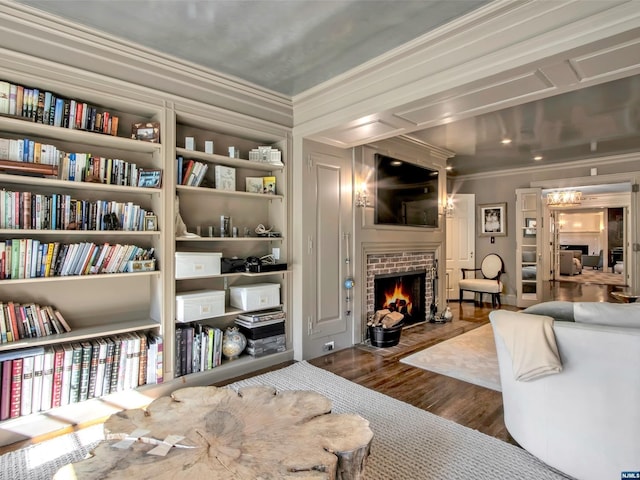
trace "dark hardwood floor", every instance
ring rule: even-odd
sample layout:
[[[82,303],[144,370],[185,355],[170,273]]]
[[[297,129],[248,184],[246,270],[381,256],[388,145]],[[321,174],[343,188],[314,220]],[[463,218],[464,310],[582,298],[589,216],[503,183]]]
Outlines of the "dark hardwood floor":
[[[439,324],[420,324],[404,330],[397,346],[386,348],[378,348],[362,345],[334,352],[309,361],[313,365],[332,372],[361,385],[390,396],[442,417],[510,443],[516,444],[507,431],[504,425],[501,393],[452,378],[409,366],[399,362],[402,357],[487,323],[491,306],[489,302],[477,307],[471,302],[458,303],[453,301],[450,305],[455,318],[449,323]],[[616,301],[609,294],[615,287],[603,285],[589,285],[565,282],[550,282],[544,286],[543,300],[592,301]],[[503,306],[504,309],[519,310],[515,307]],[[224,384],[238,380],[234,379]]]

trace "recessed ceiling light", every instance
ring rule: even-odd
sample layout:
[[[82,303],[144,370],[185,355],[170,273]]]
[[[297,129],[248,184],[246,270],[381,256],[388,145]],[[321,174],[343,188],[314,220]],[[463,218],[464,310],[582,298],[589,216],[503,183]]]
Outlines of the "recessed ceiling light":
[[[507,145],[511,143],[513,141],[509,138],[505,138],[501,140],[501,142],[503,145]]]
[[[402,161],[396,160],[394,160],[390,162],[390,165],[394,166],[398,166],[402,165]]]
[[[543,159],[544,158],[540,155],[537,155],[533,157],[533,160],[538,161]]]
[[[453,167],[451,166],[446,166],[446,170],[448,171],[452,171],[453,169]]]

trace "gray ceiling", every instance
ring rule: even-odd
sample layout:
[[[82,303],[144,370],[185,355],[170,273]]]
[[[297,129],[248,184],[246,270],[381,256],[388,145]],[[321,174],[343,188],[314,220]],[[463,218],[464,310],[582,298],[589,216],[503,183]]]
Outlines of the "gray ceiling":
[[[20,2],[123,38],[164,53],[235,76],[288,96],[295,95],[413,39],[479,7],[490,0],[199,0],[19,0]]]
[[[124,1],[102,0],[18,0],[23,3],[137,43],[143,46],[234,76],[288,96],[293,96],[372,59],[486,4],[488,0],[226,0],[136,0]],[[640,151],[640,76],[622,79],[410,134],[414,138],[457,152],[450,161],[455,175],[534,165],[533,155],[541,155],[545,163]],[[513,141],[504,146],[499,141],[506,136]]]

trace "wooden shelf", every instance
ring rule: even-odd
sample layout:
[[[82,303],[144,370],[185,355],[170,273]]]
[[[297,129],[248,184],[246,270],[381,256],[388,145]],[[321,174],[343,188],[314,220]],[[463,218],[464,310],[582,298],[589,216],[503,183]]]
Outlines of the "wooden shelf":
[[[154,271],[123,273],[100,274],[82,275],[77,275],[41,277],[22,279],[18,279],[0,280],[0,285],[5,286],[29,283],[40,283],[66,281],[107,280],[116,280],[124,277],[128,278],[140,276],[159,276],[161,272],[159,269]]]
[[[175,240],[179,242],[261,242],[282,241],[284,237],[259,237],[256,236],[252,237],[176,237]]]
[[[97,183],[68,181],[55,178],[46,178],[34,177],[25,175],[7,174],[0,173],[0,183],[4,184],[27,185],[30,187],[43,187],[59,189],[78,190],[86,190],[110,192],[119,192],[128,194],[151,195],[159,195],[162,189],[152,188],[148,188]]]
[[[244,168],[263,171],[278,171],[284,169],[284,165],[276,165],[242,159],[233,158],[217,154],[209,154],[204,152],[184,149],[186,148],[176,147],[176,154],[182,156],[186,159],[196,159],[211,163],[229,166],[237,168]]]
[[[48,236],[77,236],[81,237],[98,236],[110,237],[123,236],[127,237],[132,236],[159,236],[161,231],[149,231],[103,230],[72,230],[16,229],[0,229],[0,236],[16,236],[20,237],[31,236],[43,237]]]
[[[234,196],[268,201],[271,200],[281,200],[284,198],[282,195],[266,194],[239,191],[221,190],[213,188],[186,186],[180,185],[175,188],[179,192],[214,195],[229,196]]]
[[[0,344],[0,352],[4,352],[24,348],[50,345],[62,343],[75,342],[87,339],[120,334],[130,332],[156,328],[160,326],[158,322],[156,322],[151,319],[146,319],[142,320],[138,320],[115,323],[107,323],[93,327],[74,328],[71,332],[34,338],[27,338],[12,342]]]
[[[70,142],[87,145],[101,146],[110,148],[142,153],[153,153],[161,150],[162,145],[158,143],[145,142],[124,137],[101,134],[100,133],[41,124],[20,117],[10,116],[0,116],[0,131],[14,133],[27,136],[36,136],[40,138],[46,138],[59,141]]]
[[[218,278],[241,277],[256,277],[274,275],[291,273],[291,270],[278,270],[280,271],[264,272],[257,273],[245,272],[240,272],[226,273],[217,275],[203,276],[176,278],[177,281],[210,278]]]

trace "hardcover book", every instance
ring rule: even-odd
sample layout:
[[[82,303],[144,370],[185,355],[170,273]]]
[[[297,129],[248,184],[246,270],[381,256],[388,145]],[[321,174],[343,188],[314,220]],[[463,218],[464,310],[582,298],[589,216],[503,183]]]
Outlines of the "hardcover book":
[[[236,190],[236,173],[235,168],[221,165],[216,165],[214,169],[215,175],[215,189],[234,191]]]
[[[276,194],[276,177],[274,176],[266,176],[268,177],[263,177],[263,193],[268,194]]]
[[[255,193],[263,193],[263,177],[246,177],[246,192]]]
[[[52,406],[53,390],[53,383],[55,359],[55,352],[53,347],[46,347],[45,350],[43,362],[43,369],[40,410],[43,411],[49,410]]]

